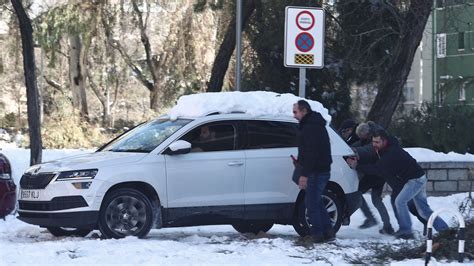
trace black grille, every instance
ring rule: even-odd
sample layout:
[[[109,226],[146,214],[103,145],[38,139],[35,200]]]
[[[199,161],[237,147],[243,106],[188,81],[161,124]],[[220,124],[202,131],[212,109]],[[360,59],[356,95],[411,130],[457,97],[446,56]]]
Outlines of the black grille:
[[[44,189],[51,181],[54,177],[56,175],[52,173],[48,173],[32,174],[27,173],[22,176],[22,177],[20,181],[20,188],[25,189]]]
[[[19,200],[19,206],[21,210],[40,211],[51,211],[62,210],[81,207],[88,207],[88,204],[82,196],[67,196],[63,197],[56,197],[49,201],[25,201]]]

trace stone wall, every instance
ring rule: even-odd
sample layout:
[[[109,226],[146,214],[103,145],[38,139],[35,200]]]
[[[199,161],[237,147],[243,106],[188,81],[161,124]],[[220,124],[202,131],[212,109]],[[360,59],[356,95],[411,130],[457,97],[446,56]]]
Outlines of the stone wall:
[[[462,192],[470,192],[474,187],[474,162],[422,162],[424,163],[419,163],[426,173],[428,178],[427,189],[428,195],[434,196],[452,194]]]

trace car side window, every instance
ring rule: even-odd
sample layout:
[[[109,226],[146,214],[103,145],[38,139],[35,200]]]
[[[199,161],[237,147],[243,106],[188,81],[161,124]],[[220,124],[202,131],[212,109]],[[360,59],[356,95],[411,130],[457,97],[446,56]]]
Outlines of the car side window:
[[[192,130],[180,139],[187,141],[191,143],[191,152],[201,152],[224,151],[235,150],[236,142],[236,131],[235,127],[231,124],[206,124],[198,127]]]
[[[283,122],[269,121],[247,121],[247,137],[248,135],[247,148],[250,149],[274,148],[297,147],[297,133],[298,131],[296,123]]]

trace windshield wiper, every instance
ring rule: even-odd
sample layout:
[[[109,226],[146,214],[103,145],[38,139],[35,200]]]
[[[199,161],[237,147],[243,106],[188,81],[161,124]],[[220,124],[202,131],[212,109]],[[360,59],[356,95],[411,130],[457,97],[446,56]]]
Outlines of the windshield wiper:
[[[144,153],[148,153],[151,151],[140,149],[113,149],[109,151],[116,152],[131,152]]]

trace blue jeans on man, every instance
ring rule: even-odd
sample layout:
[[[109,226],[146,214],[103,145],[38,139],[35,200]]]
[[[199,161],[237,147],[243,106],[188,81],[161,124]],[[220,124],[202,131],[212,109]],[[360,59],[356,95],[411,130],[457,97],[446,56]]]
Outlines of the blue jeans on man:
[[[330,173],[328,172],[326,173],[314,173],[308,176],[308,178],[305,196],[305,203],[310,224],[310,234],[317,237],[323,237],[325,232],[333,228],[326,208],[323,202],[322,196],[328,182],[330,178]]]
[[[429,205],[427,201],[426,187],[427,179],[425,174],[422,177],[414,179],[410,179],[404,186],[396,198],[395,203],[397,215],[399,226],[399,233],[407,235],[412,234],[412,225],[409,211],[408,206],[408,202],[413,199],[416,208],[420,216],[427,221],[433,212]],[[436,218],[433,224],[434,228],[439,232],[447,229],[450,227],[440,218]]]

